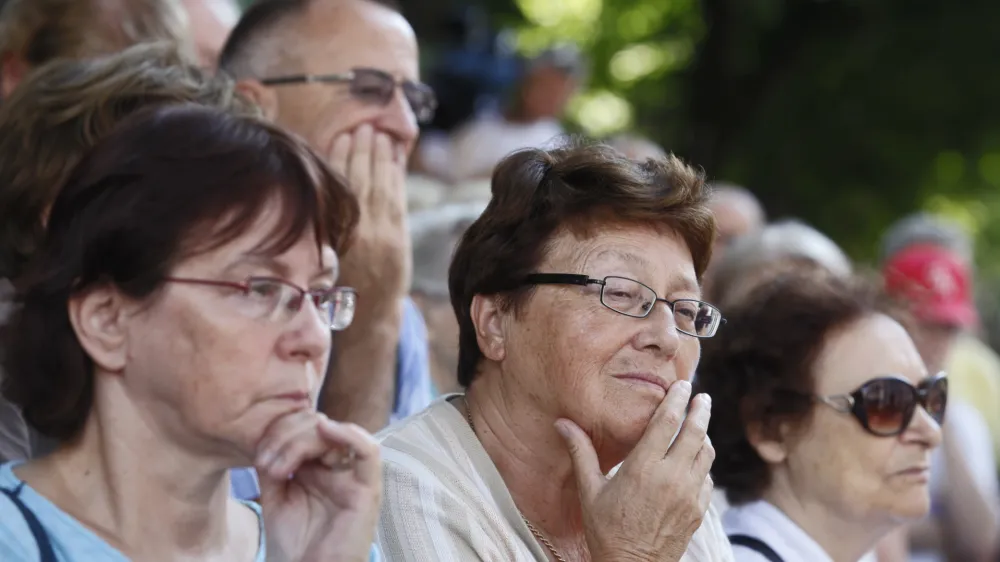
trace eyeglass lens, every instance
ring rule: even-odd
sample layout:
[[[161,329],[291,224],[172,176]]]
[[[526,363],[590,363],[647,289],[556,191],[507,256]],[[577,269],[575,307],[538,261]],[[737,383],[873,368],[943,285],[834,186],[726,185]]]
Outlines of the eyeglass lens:
[[[348,327],[353,319],[357,295],[352,291],[342,288],[304,292],[299,288],[275,279],[252,279],[247,282],[248,296],[254,299],[272,315],[295,313],[300,310],[307,295],[313,302],[322,319],[334,330],[342,330]]]
[[[351,84],[351,93],[359,99],[368,103],[384,105],[390,102],[396,88],[396,80],[392,75],[376,69],[354,69]],[[402,85],[404,96],[419,121],[423,123],[432,119],[437,105],[432,91],[425,85],[406,80]]]
[[[605,306],[619,313],[635,317],[645,317],[649,314],[657,299],[655,292],[650,288],[634,280],[617,277],[607,277],[602,288],[601,301]],[[714,334],[721,320],[721,315],[718,310],[706,303],[694,300],[676,300],[671,307],[678,330],[687,334],[702,337],[708,337]]]
[[[921,405],[936,422],[942,424],[947,400],[947,380],[941,377],[918,389],[903,380],[891,379],[880,379],[866,384],[859,389],[863,420],[869,430],[878,435],[890,436],[899,434],[906,430],[912,420],[917,406]]]

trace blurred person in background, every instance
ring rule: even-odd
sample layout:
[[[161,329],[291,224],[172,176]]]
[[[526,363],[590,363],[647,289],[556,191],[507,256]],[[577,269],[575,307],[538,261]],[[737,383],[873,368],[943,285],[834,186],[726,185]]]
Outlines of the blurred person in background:
[[[247,9],[230,36],[220,58],[220,69],[239,80],[240,89],[260,106],[266,117],[305,138],[347,180],[361,204],[361,219],[353,246],[341,262],[342,279],[359,291],[358,321],[335,338],[334,351],[321,402],[321,409],[333,419],[352,421],[372,431],[427,407],[433,397],[424,320],[409,296],[412,272],[412,246],[408,227],[405,181],[408,160],[419,133],[418,123],[429,121],[437,108],[433,90],[419,81],[418,46],[414,31],[392,2],[381,0],[261,0]]]
[[[658,159],[662,159],[667,157],[666,151],[660,146],[651,140],[636,134],[621,134],[611,137],[606,141],[608,145],[617,150],[627,157],[633,160],[643,161],[649,158]]]
[[[706,277],[705,289],[707,294],[713,291],[712,284],[717,276],[715,272],[719,262],[723,260],[729,248],[736,239],[756,232],[765,226],[766,216],[760,201],[747,189],[734,184],[723,182],[715,182],[710,184],[712,191],[710,206],[717,223],[717,238],[713,250],[713,259]]]
[[[207,69],[215,69],[218,62],[218,57],[230,32],[239,19],[241,12],[236,0],[183,0],[184,7],[187,11],[192,39],[196,53],[203,67]]]
[[[934,458],[932,476],[933,517],[914,525],[909,534],[915,556],[938,561],[940,552],[949,561],[994,561],[1000,549],[1000,500],[996,470],[996,456],[987,419],[974,405],[978,404],[992,416],[996,416],[997,373],[977,366],[984,363],[974,347],[963,356],[958,356],[954,347],[960,335],[975,330],[979,316],[972,299],[971,243],[955,226],[928,215],[917,215],[906,218],[889,229],[883,240],[883,275],[886,289],[900,304],[899,318],[910,332],[925,362],[933,369],[956,369],[948,375],[951,384],[963,393],[953,392],[947,422],[944,426],[944,445]]]
[[[853,271],[851,261],[835,242],[811,226],[796,220],[782,220],[767,225],[753,233],[733,239],[732,243],[718,260],[714,260],[709,272],[707,297],[724,309],[728,304],[738,302],[763,279],[768,276],[768,266],[784,262],[820,265],[837,275],[849,275]]]
[[[132,116],[99,142],[73,171],[51,206],[45,239],[18,287],[19,309],[4,332],[5,395],[23,409],[27,421],[60,444],[53,454],[25,463],[0,465],[0,558],[6,561],[189,560],[248,562],[358,562],[369,559],[381,491],[379,449],[373,437],[354,425],[334,422],[314,410],[334,331],[351,323],[354,293],[337,284],[337,255],[348,243],[358,215],[357,202],[341,180],[300,139],[262,121],[192,104],[154,109]],[[261,475],[263,507],[229,497],[229,468],[254,464]]]
[[[494,172],[490,204],[462,236],[449,271],[449,291],[460,334],[458,378],[467,394],[442,397],[425,411],[381,432],[385,494],[378,532],[379,544],[388,561],[485,560],[532,562],[554,560],[726,562],[733,556],[710,503],[712,447],[704,434],[712,407],[707,395],[693,396],[689,381],[698,363],[702,338],[712,338],[721,322],[721,312],[701,300],[699,281],[710,258],[714,226],[701,176],[676,158],[635,162],[604,145],[572,145],[555,150],[522,150],[504,159]]]
[[[411,294],[426,319],[430,349],[431,371],[437,390],[442,393],[452,393],[462,389],[457,380],[459,327],[449,298],[448,283],[448,269],[458,242],[468,226],[480,216],[487,205],[486,201],[465,203],[448,203],[413,213],[410,218],[410,226],[413,238],[414,264],[413,286]]]
[[[584,81],[584,63],[578,51],[570,47],[558,47],[544,52],[530,61],[523,75],[514,88],[506,107],[499,111],[486,111],[455,130],[451,136],[446,168],[436,172],[441,176],[456,181],[490,178],[495,165],[509,153],[522,148],[541,148],[565,132],[561,124],[568,103]]]
[[[707,433],[718,452],[711,474],[717,486],[724,491],[731,506],[722,519],[738,562],[783,561],[844,562],[868,559],[876,543],[906,521],[921,519],[930,510],[929,473],[931,451],[939,444],[947,397],[947,379],[927,369],[904,327],[882,312],[874,284],[829,271],[820,264],[788,263],[762,267],[765,278],[729,308],[726,328],[706,343],[694,390],[712,395],[715,412]]]
[[[925,213],[919,213],[901,219],[888,228],[882,239],[880,252],[883,269],[901,269],[891,265],[904,252],[918,246],[929,247],[928,256],[934,255],[934,248],[943,249],[951,258],[944,263],[944,273],[926,271],[928,287],[922,299],[938,298],[938,302],[917,302],[927,320],[938,316],[942,321],[922,323],[916,337],[926,342],[924,347],[935,355],[933,360],[941,363],[949,374],[952,395],[975,407],[988,423],[995,452],[1000,450],[1000,383],[1000,357],[977,336],[979,314],[974,301],[974,254],[972,240],[960,226],[940,217]],[[928,261],[917,258],[914,266],[905,271],[898,271],[904,279],[909,275],[920,277],[922,267],[927,268]],[[900,290],[907,290],[903,283],[895,282]]]
[[[210,78],[188,61],[177,48],[166,44],[134,46],[118,54],[81,61],[67,59],[53,62],[29,76],[0,108],[0,325],[13,309],[13,280],[21,276],[43,240],[48,210],[70,173],[86,152],[124,119],[140,109],[154,106],[190,102],[221,108],[237,114],[256,115],[257,109],[236,93],[233,83],[221,77]],[[56,444],[29,428],[15,407],[0,397],[0,462],[35,458],[49,453]],[[245,500],[258,497],[257,485],[251,471],[235,471],[232,479],[234,495]]]
[[[7,98],[16,87],[32,70],[52,60],[63,58],[80,59],[115,53],[138,43],[165,41],[173,43],[187,56],[194,57],[194,52],[190,42],[187,17],[179,0],[9,0],[0,13],[0,99]]]

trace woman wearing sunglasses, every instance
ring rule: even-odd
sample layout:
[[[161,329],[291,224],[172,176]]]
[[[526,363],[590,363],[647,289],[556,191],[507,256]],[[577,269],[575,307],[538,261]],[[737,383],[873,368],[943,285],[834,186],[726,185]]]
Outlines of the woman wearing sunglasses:
[[[929,468],[931,451],[939,444],[947,396],[947,381],[943,375],[928,372],[904,327],[882,312],[876,292],[861,280],[840,277],[819,268],[782,270],[730,308],[727,325],[714,340],[707,340],[695,390],[712,395],[715,412],[708,433],[718,453],[711,475],[732,506],[722,519],[738,562],[852,562],[864,558],[880,539],[904,523],[923,517],[929,511]]]
[[[369,558],[381,489],[378,447],[371,436],[353,425],[336,423],[313,408],[330,352],[332,330],[344,329],[353,319],[355,293],[337,285],[338,260],[357,221],[357,201],[322,161],[299,140],[269,125],[205,108],[176,106],[134,116],[98,144],[73,172],[50,209],[47,236],[26,276],[18,282],[20,308],[5,331],[4,394],[22,409],[27,422],[60,444],[53,454],[27,462],[0,465],[0,560],[15,562],[178,560],[249,562],[333,561],[360,562]],[[258,469],[263,506],[230,498],[229,468],[253,465]]]

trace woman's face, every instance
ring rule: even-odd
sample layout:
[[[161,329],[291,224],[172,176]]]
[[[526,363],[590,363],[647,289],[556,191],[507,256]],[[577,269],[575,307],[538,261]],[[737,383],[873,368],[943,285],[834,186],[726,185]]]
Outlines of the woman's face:
[[[244,463],[255,457],[256,444],[269,424],[279,416],[303,408],[314,408],[331,349],[331,330],[308,298],[290,318],[259,318],[240,291],[229,288],[168,282],[149,302],[140,303],[126,323],[126,357],[121,379],[139,414],[172,439],[208,455]],[[242,283],[250,276],[277,277],[303,288],[330,288],[336,283],[338,260],[331,247],[318,248],[311,230],[285,253],[271,258],[254,251],[276,221],[276,212],[266,214],[240,238],[213,251],[184,260],[170,273],[174,277]]]
[[[941,440],[940,426],[919,406],[907,430],[896,437],[880,437],[867,433],[854,416],[839,412],[825,404],[817,404],[806,428],[789,442],[786,466],[796,497],[805,502],[821,504],[846,520],[876,524],[890,520],[912,519],[924,516],[929,511],[928,472],[931,451]],[[815,365],[816,394],[826,396],[850,393],[869,380],[886,375],[898,375],[916,386],[927,377],[928,373],[913,343],[902,326],[885,315],[873,315],[856,322],[830,336]]]
[[[641,436],[651,416],[674,380],[691,378],[699,358],[699,339],[678,332],[671,310],[661,301],[646,318],[627,317],[601,305],[600,286],[538,285],[519,314],[510,314],[505,323],[505,357],[501,364],[503,380],[513,380],[546,418],[564,417],[572,420],[589,433],[602,460],[626,455]],[[659,297],[671,300],[682,298],[701,298],[690,251],[681,237],[672,232],[632,226],[609,226],[591,231],[591,237],[579,238],[566,231],[556,235],[536,272],[584,274],[596,279],[618,275],[639,281],[654,289]]]

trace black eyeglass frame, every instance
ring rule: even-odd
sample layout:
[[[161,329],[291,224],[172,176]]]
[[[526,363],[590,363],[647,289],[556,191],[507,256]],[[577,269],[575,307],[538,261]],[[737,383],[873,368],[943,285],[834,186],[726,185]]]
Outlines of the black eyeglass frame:
[[[402,90],[419,123],[426,124],[432,120],[436,112],[438,105],[437,97],[433,89],[425,83],[402,79],[398,79],[388,72],[375,68],[359,67],[343,73],[317,74],[299,74],[259,79],[262,84],[270,86],[276,86],[317,83],[322,84],[346,83],[351,85],[351,93],[364,99],[364,95],[354,90],[355,81],[361,73],[378,76]],[[427,107],[418,108],[411,97],[411,93],[424,95],[429,102]],[[383,106],[391,101],[391,95],[383,102]]]
[[[713,325],[711,333],[707,335],[700,335],[688,332],[677,327],[677,331],[686,335],[701,339],[711,338],[717,333],[719,327],[726,322],[720,310],[712,304],[696,299],[676,299],[672,301],[660,297],[651,287],[637,280],[622,276],[606,276],[601,279],[592,278],[588,275],[578,274],[536,273],[527,275],[522,282],[522,285],[570,285],[587,286],[592,284],[601,286],[600,303],[606,308],[618,314],[634,318],[647,318],[652,311],[654,307],[650,306],[643,315],[629,314],[611,307],[604,300],[604,290],[607,285],[607,279],[620,279],[636,283],[649,290],[655,298],[654,302],[662,302],[666,304],[673,314],[675,305],[679,302],[690,302],[709,307],[717,313],[719,320]]]
[[[909,381],[898,376],[882,376],[868,380],[850,393],[824,396],[817,394],[814,398],[839,412],[853,415],[866,431],[873,435],[881,437],[894,437],[902,434],[907,430],[915,415],[917,406],[923,407],[926,412],[939,424],[943,423],[945,413],[947,408],[948,384],[946,373],[941,372],[923,380],[916,386],[912,385]],[[866,389],[873,384],[887,381],[903,384],[913,392],[913,399],[912,406],[903,412],[903,420],[900,427],[891,432],[883,433],[876,431],[871,427],[864,401]],[[938,384],[943,384],[940,418],[931,412],[927,405],[930,391]]]

